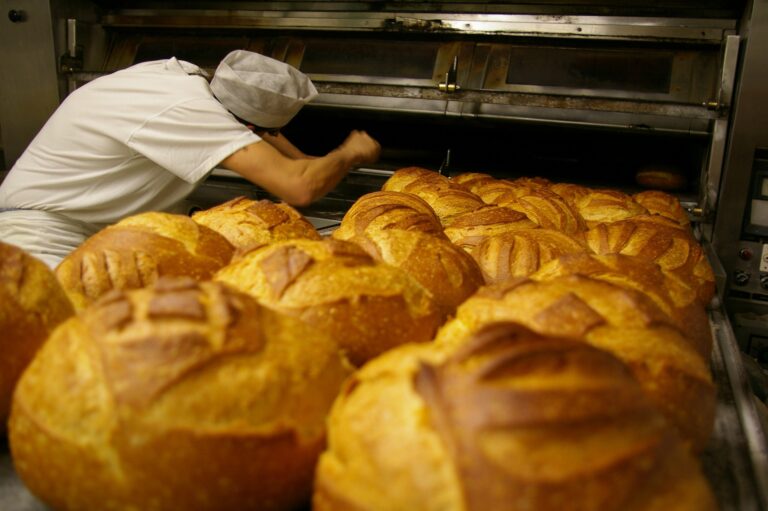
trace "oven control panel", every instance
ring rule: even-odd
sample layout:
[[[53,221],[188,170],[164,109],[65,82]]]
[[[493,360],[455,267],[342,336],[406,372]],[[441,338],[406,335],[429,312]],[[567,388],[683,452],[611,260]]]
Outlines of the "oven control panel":
[[[738,248],[738,256],[732,272],[729,276],[729,295],[734,297],[764,301],[768,305],[768,242],[742,241]]]

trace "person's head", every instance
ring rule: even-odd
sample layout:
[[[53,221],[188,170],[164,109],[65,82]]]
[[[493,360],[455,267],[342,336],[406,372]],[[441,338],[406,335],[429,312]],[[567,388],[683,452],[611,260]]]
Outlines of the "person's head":
[[[317,96],[317,90],[307,76],[287,64],[259,54],[243,50],[236,50],[231,52],[221,61],[210,83],[211,90],[215,96],[233,115],[246,124],[267,131],[283,127],[294,117],[303,106]]]

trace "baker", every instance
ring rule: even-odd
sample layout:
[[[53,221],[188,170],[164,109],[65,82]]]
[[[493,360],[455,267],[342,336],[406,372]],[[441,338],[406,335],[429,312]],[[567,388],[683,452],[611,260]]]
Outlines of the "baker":
[[[53,267],[89,236],[127,216],[146,211],[181,212],[178,205],[217,167],[228,168],[293,206],[304,206],[328,193],[355,166],[372,163],[379,157],[380,145],[364,131],[352,131],[339,147],[320,157],[307,156],[279,131],[318,93],[308,77],[287,64],[252,52],[237,50],[228,54],[220,63],[211,80],[199,66],[175,58],[141,63],[94,80],[71,93],[60,105],[9,172],[0,188],[0,240],[20,247]]]

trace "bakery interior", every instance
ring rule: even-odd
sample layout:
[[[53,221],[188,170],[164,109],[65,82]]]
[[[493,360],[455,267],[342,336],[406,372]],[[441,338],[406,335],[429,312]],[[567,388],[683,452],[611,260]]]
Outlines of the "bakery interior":
[[[139,62],[176,56],[212,72],[221,58],[234,48],[250,49],[293,65],[311,77],[320,94],[282,131],[308,154],[321,154],[338,145],[352,128],[366,130],[383,145],[377,165],[354,169],[329,195],[298,211],[325,238],[341,231],[343,219],[360,198],[381,191],[398,170],[413,167],[430,170],[446,181],[477,172],[503,182],[531,178],[633,194],[657,189],[676,197],[711,270],[715,290],[704,307],[712,339],[707,361],[716,399],[710,437],[694,455],[716,501],[716,510],[768,510],[768,80],[768,0],[704,0],[699,2],[642,0],[440,1],[226,1],[8,0],[2,13],[0,101],[1,180],[58,104],[73,90],[93,79]],[[228,170],[216,169],[187,200],[190,217],[239,197],[271,201],[276,199]],[[0,510],[34,511],[60,508],[39,498],[18,475],[5,433],[0,448]],[[440,507],[437,491],[433,509],[522,509],[511,482],[496,502],[467,489],[467,507]],[[393,504],[366,507],[326,480],[323,495],[313,497],[316,509],[399,509]],[[425,396],[440,391],[456,368],[448,364],[419,374],[415,384]],[[374,364],[355,381],[362,394],[384,370]],[[635,500],[631,509],[665,509],[668,496],[654,507]],[[680,489],[679,509],[702,509],[686,503],[687,487]],[[570,502],[574,509],[601,509],[593,502]],[[550,502],[539,509],[564,509]],[[322,474],[333,474],[330,462]],[[577,357],[600,357],[592,352]]]

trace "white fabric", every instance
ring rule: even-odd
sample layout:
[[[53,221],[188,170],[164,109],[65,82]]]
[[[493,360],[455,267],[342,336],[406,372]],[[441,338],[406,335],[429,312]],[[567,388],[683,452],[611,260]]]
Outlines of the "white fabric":
[[[65,256],[90,236],[92,232],[88,225],[70,219],[62,215],[43,211],[31,210],[16,210],[0,212],[0,238],[3,242],[17,246],[54,269]]]
[[[172,59],[143,63],[94,80],[70,94],[52,116],[11,170],[0,187],[0,208],[38,209],[62,214],[76,221],[90,224],[90,230],[95,231],[130,215],[146,211],[166,211],[190,193],[220,161],[245,146],[261,139],[236,120],[214,97],[200,69],[192,64]],[[0,231],[0,240],[10,235],[6,228]]]
[[[317,96],[318,92],[308,77],[293,67],[280,61],[256,53],[243,50],[236,50],[229,53],[220,63],[211,82],[211,90],[226,108],[242,119],[264,128],[279,128],[285,126],[298,112],[307,103]]]

